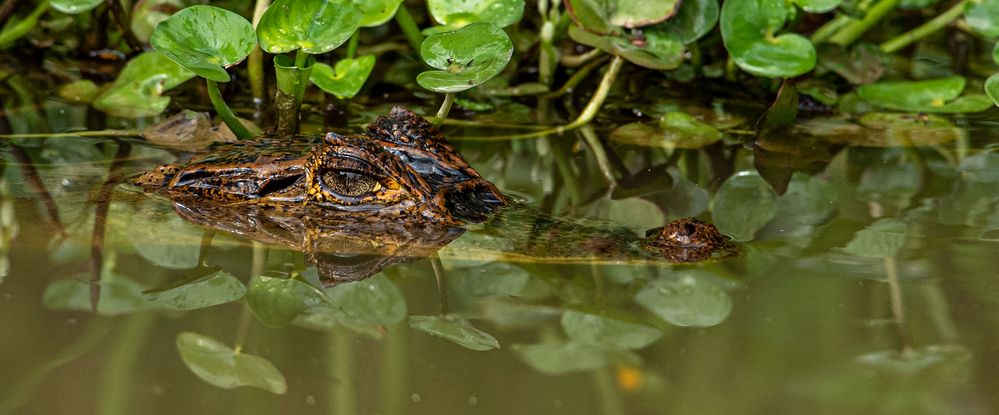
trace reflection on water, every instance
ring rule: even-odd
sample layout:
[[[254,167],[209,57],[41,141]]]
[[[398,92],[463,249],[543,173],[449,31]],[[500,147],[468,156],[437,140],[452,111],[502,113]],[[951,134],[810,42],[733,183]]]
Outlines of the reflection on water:
[[[615,172],[618,183],[608,184],[589,148],[577,151],[563,146],[569,137],[513,142],[460,142],[460,150],[479,173],[529,208],[466,229],[418,227],[400,221],[361,225],[327,218],[184,204],[145,194],[115,182],[175,158],[168,151],[106,139],[3,140],[0,185],[0,325],[6,332],[0,347],[0,413],[212,413],[656,413],[993,413],[999,411],[993,372],[999,368],[994,336],[999,318],[999,283],[994,277],[999,208],[999,136],[983,122],[956,130],[954,139],[917,142],[906,148],[882,144],[888,127],[827,119],[799,140],[778,136],[755,142],[734,133],[703,149],[664,149],[609,143],[600,152],[628,170]],[[742,246],[738,257],[696,264],[675,264],[585,248],[607,241],[619,243],[683,215],[708,219]],[[823,139],[826,129],[864,136],[861,147]]]

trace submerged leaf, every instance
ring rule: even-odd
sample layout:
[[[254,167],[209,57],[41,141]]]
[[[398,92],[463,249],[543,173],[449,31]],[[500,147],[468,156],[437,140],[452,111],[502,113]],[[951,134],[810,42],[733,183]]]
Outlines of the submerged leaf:
[[[96,283],[101,291],[97,307],[97,315],[124,315],[159,307],[154,304],[148,302],[140,295],[143,288],[136,281],[117,275],[112,279]],[[53,282],[46,288],[43,295],[42,302],[47,308],[54,310],[92,312],[91,299],[92,285],[89,281],[82,279],[61,279]]]
[[[258,356],[238,352],[224,344],[210,337],[192,332],[181,332],[176,339],[176,346],[185,365],[196,375],[203,380],[213,385],[228,389],[244,386],[256,387],[277,394],[284,394],[287,389],[286,380],[279,370],[268,360]]]
[[[720,187],[715,197],[712,210],[712,220],[721,232],[729,235],[738,241],[747,241],[752,239],[756,232],[772,219],[776,213],[776,195],[771,187],[760,175],[755,173],[744,172],[729,177]]]
[[[262,50],[274,54],[291,52],[299,49],[310,54],[319,54],[328,52],[345,43],[358,28],[362,17],[362,10],[348,0],[275,0],[259,20],[256,32]]]
[[[999,106],[999,74],[994,74],[987,79],[985,83],[985,90],[988,95],[992,100],[995,105]]]
[[[864,229],[857,232],[852,239],[842,250],[847,253],[865,257],[889,257],[896,256],[905,243],[908,233],[908,226],[903,222],[894,218],[883,218],[874,222]]]
[[[167,286],[144,292],[143,297],[148,301],[168,306],[175,309],[186,310],[198,309],[231,302],[242,298],[246,291],[244,285],[234,276],[224,271],[220,270],[210,274],[192,279],[179,281]]]
[[[629,351],[610,347],[569,342],[557,341],[528,345],[516,344],[511,347],[514,353],[527,365],[544,374],[556,375],[568,373],[587,371],[615,364],[623,364],[638,365],[641,361],[639,356]]]
[[[343,99],[351,98],[358,93],[374,67],[375,55],[367,55],[354,59],[343,59],[337,62],[334,68],[324,63],[318,63],[314,66],[310,76],[311,81],[326,92],[332,94],[338,98]]]
[[[489,23],[475,23],[454,31],[429,36],[421,46],[421,56],[426,63],[439,70],[422,72],[417,77],[417,83],[426,89],[437,92],[460,92],[481,84],[500,73],[506,66],[513,54],[513,45],[508,35],[501,28]]]
[[[348,282],[325,289],[326,293],[345,315],[345,319],[352,321],[356,324],[379,324],[388,326],[396,324],[405,319],[407,312],[407,307],[405,299],[398,287],[383,274],[378,274],[373,277],[358,281]]]
[[[240,15],[214,6],[196,5],[182,10],[160,23],[151,37],[150,42],[153,47],[171,60],[205,78],[219,82],[227,82],[231,79],[225,69],[240,62],[248,56],[256,44],[256,37],[252,24]]]
[[[732,306],[731,299],[722,287],[710,280],[715,277],[707,271],[684,271],[676,275],[659,278],[651,282],[635,295],[635,301],[664,320],[674,325],[688,327],[710,327],[720,324],[729,316]]]
[[[643,324],[609,316],[572,310],[567,310],[562,317],[561,324],[569,338],[580,343],[600,345],[628,349],[642,349],[661,337],[662,332],[656,328]]]
[[[481,351],[496,349],[500,347],[499,342],[492,336],[474,327],[465,319],[456,315],[450,314],[445,316],[426,316],[414,315],[409,317],[409,326],[415,329],[439,337],[446,339],[470,350]]]
[[[259,320],[267,326],[280,327],[290,324],[301,313],[309,308],[324,305],[332,305],[332,301],[320,290],[304,282],[294,279],[284,279],[261,276],[257,276],[250,280],[246,294],[247,303]]]
[[[679,111],[674,111],[666,114],[662,117],[657,125],[652,125],[640,123],[629,123],[615,129],[610,136],[612,140],[630,144],[654,147],[677,148],[702,148],[716,142],[723,137],[720,131],[690,115]]]

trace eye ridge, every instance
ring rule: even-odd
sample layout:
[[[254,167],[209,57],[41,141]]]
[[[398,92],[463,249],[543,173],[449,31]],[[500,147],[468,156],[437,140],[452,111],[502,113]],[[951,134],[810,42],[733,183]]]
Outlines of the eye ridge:
[[[323,173],[322,178],[325,185],[332,191],[343,196],[354,197],[358,197],[374,193],[382,187],[379,179],[372,175],[351,170],[329,170]]]

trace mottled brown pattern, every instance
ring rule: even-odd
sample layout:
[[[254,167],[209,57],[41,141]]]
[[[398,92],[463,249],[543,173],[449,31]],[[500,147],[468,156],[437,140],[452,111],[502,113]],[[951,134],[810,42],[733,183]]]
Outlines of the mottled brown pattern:
[[[694,218],[680,218],[662,227],[649,230],[642,244],[647,249],[659,251],[662,256],[670,261],[683,263],[704,261],[716,255],[723,256],[730,256],[738,252],[738,247],[726,236],[721,234],[714,225]]]

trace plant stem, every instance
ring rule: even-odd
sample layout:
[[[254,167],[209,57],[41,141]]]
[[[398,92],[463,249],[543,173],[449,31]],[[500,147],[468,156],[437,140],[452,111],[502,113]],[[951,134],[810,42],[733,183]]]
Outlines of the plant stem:
[[[138,53],[142,51],[142,43],[136,38],[134,33],[131,31],[129,23],[131,21],[128,13],[124,8],[119,0],[106,0],[106,3],[110,9],[112,17],[122,33],[122,38],[132,51]]]
[[[250,81],[252,94],[255,102],[258,105],[262,104],[266,99],[265,79],[263,65],[263,53],[258,44],[255,46],[248,59],[248,73]],[[252,20],[253,27],[257,26],[262,15],[269,5],[271,0],[256,0]]]
[[[438,288],[440,307],[440,315],[445,316],[449,314],[449,308],[447,276],[442,264],[439,254],[435,252],[429,257],[435,276]]]
[[[615,55],[611,61],[597,89],[586,106],[577,118],[572,122],[566,125],[558,126],[541,131],[516,135],[492,137],[464,137],[463,140],[476,141],[490,141],[520,139],[537,138],[552,134],[560,134],[587,124],[594,118],[606,99],[612,86],[615,81],[624,61],[620,56]]]
[[[142,132],[138,130],[98,130],[94,131],[84,131],[57,133],[39,133],[17,134],[0,134],[0,139],[16,139],[39,138],[68,138],[91,137],[99,138],[114,137],[123,137],[127,138],[142,137]]]
[[[42,0],[36,7],[27,17],[13,24],[5,26],[3,31],[0,31],[0,50],[6,49],[12,45],[14,41],[28,34],[34,27],[37,23],[39,17],[47,11],[49,7],[49,0]]]
[[[605,59],[597,59],[590,62],[575,72],[558,90],[551,92],[546,95],[546,98],[557,98],[569,92],[573,88],[583,81],[591,72],[604,63]]]
[[[826,41],[838,31],[842,29],[846,24],[850,23],[853,19],[845,14],[838,15],[821,26],[811,35],[810,39],[812,43],[816,44],[821,43]]]
[[[249,130],[241,123],[229,107],[225,103],[222,98],[216,81],[206,79],[208,94],[211,102],[216,111],[237,138],[242,139],[249,139],[253,137]]]
[[[447,92],[445,96],[444,100],[440,108],[432,122],[433,126],[440,126],[444,121],[447,117],[453,103],[455,92]]]
[[[591,125],[587,125],[580,128],[579,132],[582,136],[584,141],[592,153],[600,171],[612,191],[617,184],[609,158],[603,145]]]
[[[360,28],[354,32],[350,38],[347,46],[346,57],[348,59],[354,59],[358,46],[359,40],[359,36]]]
[[[402,30],[415,51],[419,52],[424,39],[422,33],[403,3],[399,6],[395,15],[395,19],[401,30]]]
[[[928,36],[936,32],[945,27],[955,20],[963,15],[967,0],[962,0],[943,13],[919,26],[892,39],[885,42],[880,45],[881,50],[887,53],[893,53],[907,46],[912,43]]]
[[[602,51],[599,49],[595,48],[580,55],[565,55],[560,58],[560,62],[563,66],[572,67],[576,67],[582,65],[591,60],[601,55]]]
[[[294,65],[297,68],[302,69],[306,62],[309,55],[301,49],[296,50]]]
[[[845,46],[850,45],[878,22],[901,2],[901,0],[880,0],[870,8],[861,20],[852,20],[833,36],[829,38],[829,42]]]

